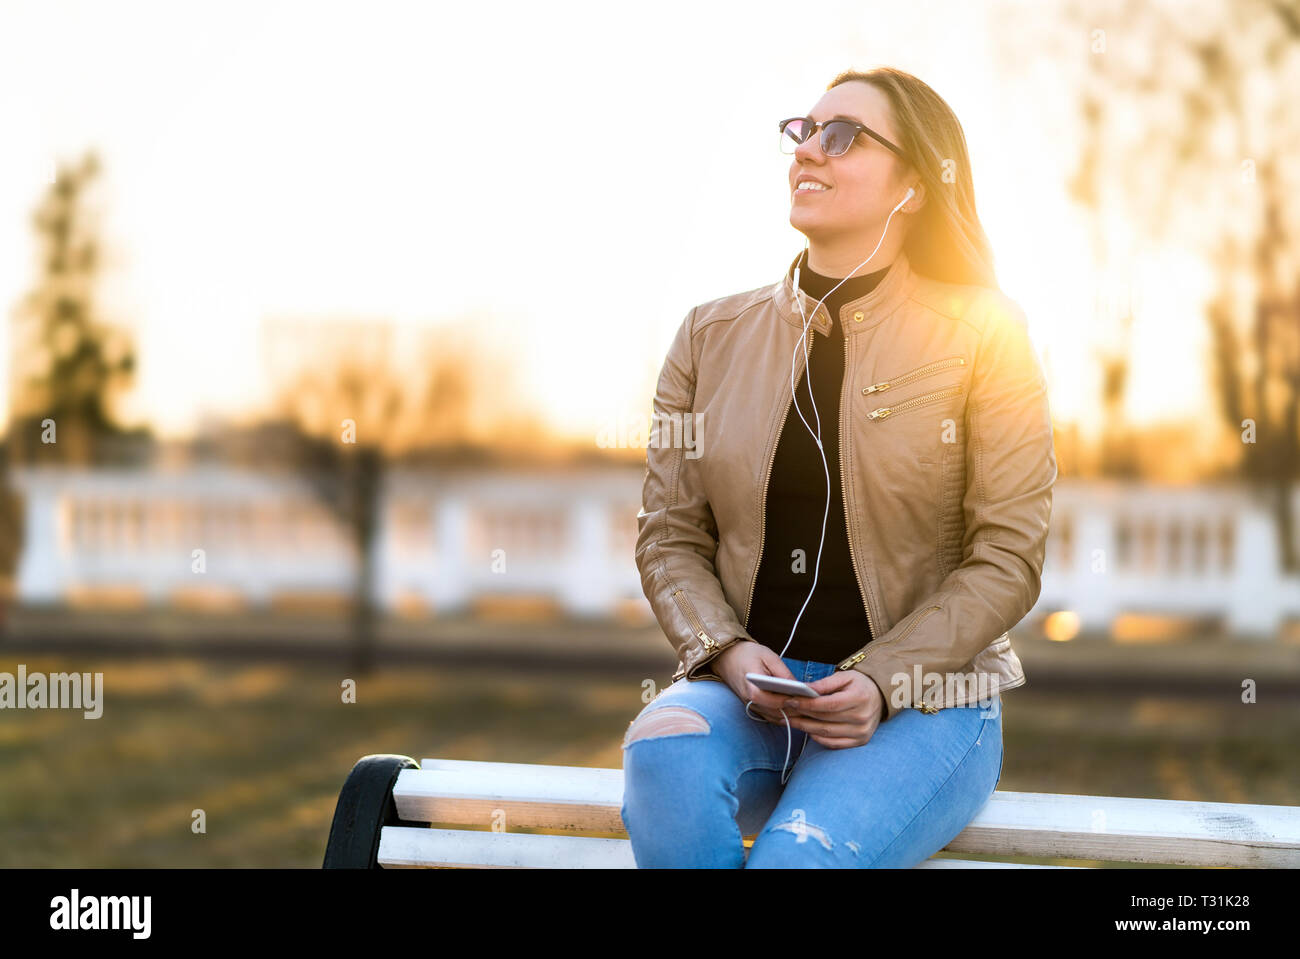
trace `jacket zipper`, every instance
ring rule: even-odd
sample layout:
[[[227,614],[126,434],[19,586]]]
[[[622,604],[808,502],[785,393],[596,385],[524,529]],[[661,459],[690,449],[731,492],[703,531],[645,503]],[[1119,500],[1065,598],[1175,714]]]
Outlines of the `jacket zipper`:
[[[907,636],[924,620],[935,611],[939,611],[942,607],[938,605],[931,605],[920,615],[915,618],[901,634],[890,641],[891,645],[901,640]],[[856,653],[851,657],[843,661],[838,665],[837,669],[847,669],[859,662],[866,656],[867,648]]]
[[[674,590],[672,595],[677,602],[680,609],[697,637],[701,639],[707,651],[712,651],[718,644],[709,636],[702,620],[698,615],[688,597],[684,596],[684,592],[681,588]]]
[[[910,382],[915,379],[930,375],[943,369],[953,366],[963,366],[965,361],[962,356],[947,358],[931,363],[889,380],[879,382],[862,390],[863,394],[870,394],[881,391]]]
[[[844,491],[846,487],[845,480],[846,472],[844,464],[846,456],[843,425],[845,418],[850,415],[849,404],[846,400],[847,391],[846,387],[849,380],[849,334],[845,331],[844,342],[845,372],[844,383],[842,387],[841,406],[838,429],[842,500],[844,504],[846,523],[848,522],[849,510]],[[869,627],[873,640],[878,634],[871,613],[859,568],[857,556],[852,547],[853,536],[849,534],[848,539],[851,559],[860,595],[863,601]],[[857,654],[860,658],[862,654]]]
[[[906,401],[896,406],[879,408],[867,414],[869,419],[878,420],[886,418],[891,415],[902,412],[918,405],[960,393],[963,388],[960,383],[941,390],[929,393]]]
[[[768,459],[766,470],[760,507],[760,538],[758,555],[751,580],[748,603],[746,609],[744,626],[748,631],[753,597],[765,542],[766,501],[771,472],[773,468],[776,451],[794,398],[793,394],[785,405],[780,427]],[[809,339],[806,371],[810,369],[811,353],[816,341],[815,332],[810,323],[808,334]],[[795,376],[796,387],[800,380],[800,376]]]

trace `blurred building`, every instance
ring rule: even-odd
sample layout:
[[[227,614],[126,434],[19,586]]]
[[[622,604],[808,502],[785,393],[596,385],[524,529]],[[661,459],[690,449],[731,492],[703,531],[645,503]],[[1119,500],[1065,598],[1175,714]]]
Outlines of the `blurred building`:
[[[298,475],[203,464],[192,468],[143,472],[125,470],[15,469],[11,480],[23,497],[26,537],[14,586],[16,603],[132,606],[167,605],[271,609],[351,596],[357,572],[357,551],[342,523],[317,499],[310,482]],[[640,473],[624,469],[539,474],[397,469],[387,471],[379,505],[380,527],[374,541],[377,603],[387,611],[414,614],[465,613],[479,600],[497,597],[530,598],[554,603],[556,610],[575,615],[627,614],[629,605],[650,618],[633,558],[640,490]]]
[[[270,610],[303,603],[345,601],[354,591],[359,559],[345,528],[315,497],[310,482],[298,475],[209,463],[159,470],[19,468],[12,479],[24,502],[25,540],[16,577],[15,603],[40,604],[231,607]],[[471,611],[483,601],[512,598],[550,604],[559,615],[651,617],[633,557],[644,468],[516,471],[406,467],[387,470],[379,497],[379,527],[373,542],[376,602],[390,614],[432,616]],[[1109,633],[1123,616],[1162,616],[1217,623],[1233,635],[1270,639],[1300,613],[1300,581],[1280,572],[1274,522],[1268,506],[1234,484],[1169,487],[1138,482],[1061,479],[1057,484],[1041,597],[1026,622],[1042,623],[1054,613],[1068,616],[1067,639],[1079,631]]]

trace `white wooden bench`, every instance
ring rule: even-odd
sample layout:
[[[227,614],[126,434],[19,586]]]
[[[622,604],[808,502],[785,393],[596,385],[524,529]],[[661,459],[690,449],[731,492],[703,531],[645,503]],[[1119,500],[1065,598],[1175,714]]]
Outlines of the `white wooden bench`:
[[[636,868],[621,817],[623,770],[614,769],[434,759],[417,762],[405,756],[373,755],[357,762],[340,794],[325,855],[324,868],[463,867],[574,868]],[[1300,867],[1300,806],[1258,805],[998,791],[969,825],[943,851],[994,856],[994,861],[932,858],[917,868],[1077,868],[998,861],[1014,857],[1047,858],[1197,866]],[[515,831],[522,829],[550,829],[559,835]],[[573,835],[582,832],[616,834],[612,837]],[[430,823],[469,828],[432,828]]]

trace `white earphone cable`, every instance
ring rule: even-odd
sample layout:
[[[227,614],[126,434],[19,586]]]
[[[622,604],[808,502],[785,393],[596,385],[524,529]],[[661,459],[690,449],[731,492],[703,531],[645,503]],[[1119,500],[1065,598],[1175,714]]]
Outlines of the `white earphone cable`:
[[[794,622],[787,642],[779,655],[783,657],[792,642],[797,625],[809,603],[816,588],[829,511],[830,489],[830,477],[822,440],[820,418],[812,393],[811,372],[808,368],[809,359],[807,337],[811,317],[804,314],[799,285],[799,266],[796,262],[793,280],[793,295],[803,321],[803,327],[795,351],[802,343],[805,357],[805,376],[808,386],[808,392],[817,424],[816,432],[807,422],[800,409],[795,391],[794,375],[796,354],[792,351],[791,374],[791,389],[795,410],[813,438],[820,452],[826,478],[826,504],[823,517],[822,530],[814,570],[814,578],[808,594]],[[826,299],[875,256],[884,240],[892,217],[915,193],[910,187],[908,193],[890,213],[880,239],[869,256],[821,298],[812,312],[813,317]],[[787,733],[787,753],[782,769],[781,783],[785,785],[788,775],[787,771],[792,745],[792,732],[789,719],[783,706],[780,711],[785,722]],[[746,712],[751,718],[755,718],[748,708],[754,703],[752,699],[746,703]],[[804,742],[804,748],[807,744],[807,737]]]

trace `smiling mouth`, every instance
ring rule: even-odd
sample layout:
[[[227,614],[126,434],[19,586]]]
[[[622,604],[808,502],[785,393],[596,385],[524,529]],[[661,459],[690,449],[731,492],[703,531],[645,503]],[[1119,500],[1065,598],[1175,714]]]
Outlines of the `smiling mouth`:
[[[820,194],[821,193],[829,192],[831,188],[829,187],[817,188],[806,188],[801,186],[794,189],[794,195]]]

